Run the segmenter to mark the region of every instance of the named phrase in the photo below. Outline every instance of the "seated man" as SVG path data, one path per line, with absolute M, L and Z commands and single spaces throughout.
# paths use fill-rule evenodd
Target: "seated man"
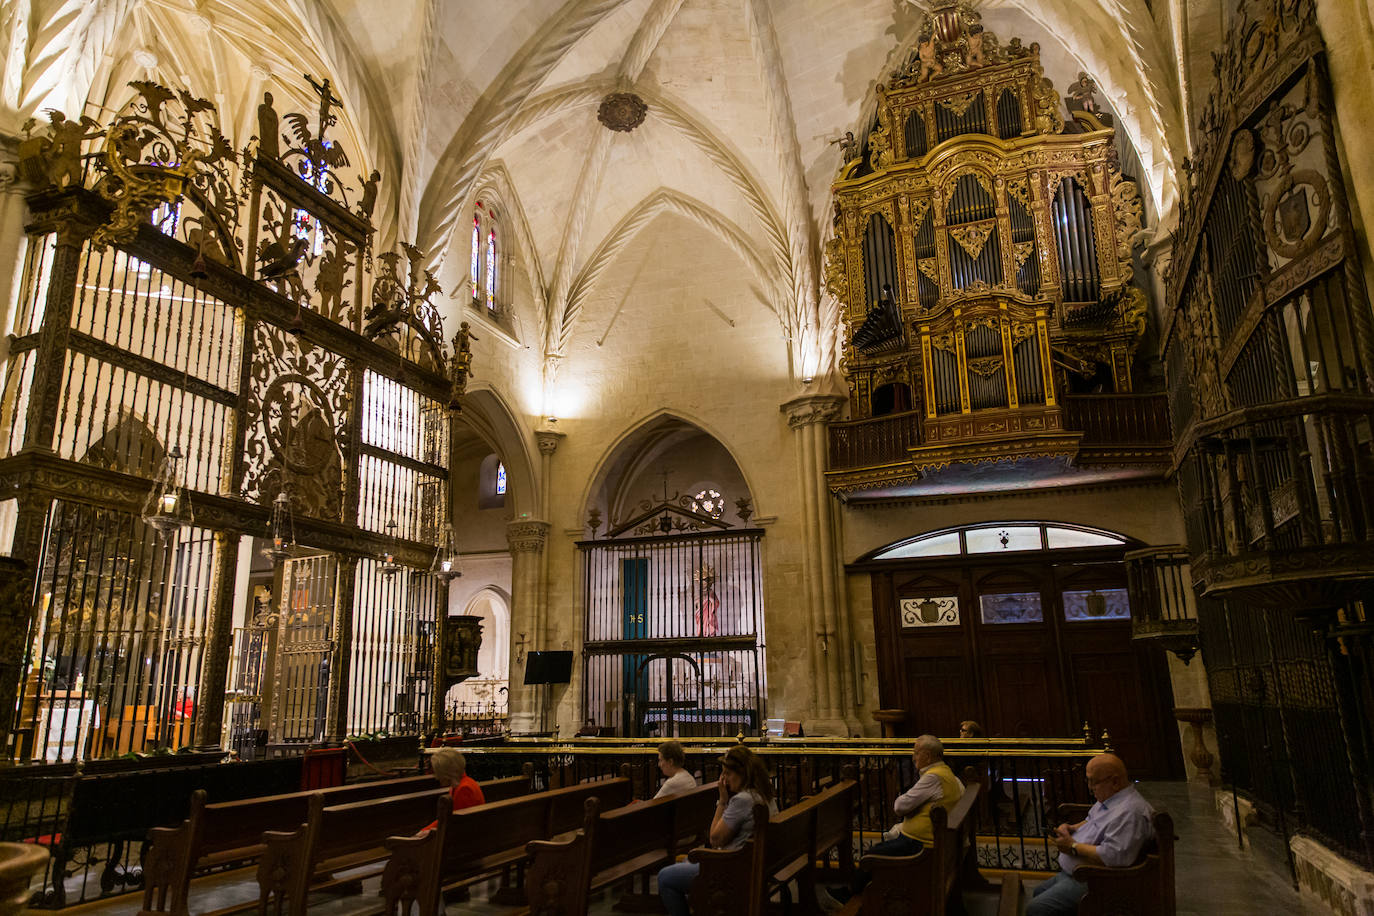
M 914 855 L 926 846 L 933 845 L 934 837 L 931 812 L 936 806 L 947 809 L 954 805 L 963 794 L 964 785 L 943 760 L 943 743 L 934 735 L 923 735 L 915 739 L 911 758 L 919 773 L 917 781 L 893 802 L 894 814 L 904 819 L 884 835 L 885 839 L 869 849 L 868 854 L 891 856 Z M 856 868 L 851 888 L 832 888 L 817 895 L 823 909 L 831 911 L 849 900 L 854 894 L 861 893 L 871 879 L 871 874 Z
M 1097 802 L 1090 810 L 1086 819 L 1078 824 L 1059 824 L 1051 840 L 1060 851 L 1059 861 L 1061 872 L 1036 888 L 1026 911 L 1026 916 L 1071 916 L 1077 912 L 1078 901 L 1088 892 L 1086 886 L 1072 877 L 1075 870 L 1083 864 L 1125 868 L 1136 863 L 1147 843 L 1153 838 L 1152 808 L 1130 781 L 1123 760 L 1111 754 L 1101 754 L 1089 761 L 1086 770 L 1088 784 Z

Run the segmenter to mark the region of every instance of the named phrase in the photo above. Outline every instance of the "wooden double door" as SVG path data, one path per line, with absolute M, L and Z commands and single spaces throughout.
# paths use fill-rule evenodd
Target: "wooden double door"
M 1081 735 L 1086 721 L 1097 737 L 1107 729 L 1112 744 L 1137 777 L 1169 778 L 1183 775 L 1178 733 L 1172 717 L 1172 694 L 1163 656 L 1132 643 L 1125 570 L 1118 550 L 1060 560 L 1049 552 L 1030 562 L 974 557 L 934 561 L 892 561 L 870 566 L 878 653 L 881 706 L 906 709 L 905 734 L 958 735 L 960 721 L 977 719 L 989 737 L 1068 737 Z

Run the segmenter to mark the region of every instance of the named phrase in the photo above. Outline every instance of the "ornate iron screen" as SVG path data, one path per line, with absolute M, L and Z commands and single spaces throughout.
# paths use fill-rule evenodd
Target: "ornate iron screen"
M 584 716 L 622 736 L 715 736 L 757 733 L 764 719 L 765 691 L 762 584 L 760 554 L 762 531 L 749 530 L 582 542 L 584 608 Z
M 351 175 L 341 140 L 324 135 L 339 122 L 338 99 L 320 83 L 318 114 L 276 113 L 269 95 L 258 107 L 257 143 L 241 150 L 222 134 L 214 103 L 142 80 L 131 85 L 128 103 L 79 144 L 39 131 L 21 150 L 19 169 L 34 189 L 24 265 L 14 304 L 16 336 L 5 362 L 0 400 L 0 486 L 15 498 L 14 556 L 33 578 L 34 613 L 13 632 L 0 621 L 0 641 L 28 647 L 19 669 L 17 715 L 0 723 L 17 758 L 63 760 L 220 742 L 228 715 L 230 741 L 244 751 L 269 741 L 296 747 L 361 731 L 416 733 L 427 724 L 437 609 L 447 603 L 445 586 L 427 574 L 437 533 L 448 523 L 448 435 L 468 371 L 468 350 L 451 362 L 433 297 L 439 290 L 416 248 L 374 252 L 371 223 L 380 174 Z M 160 540 L 144 522 L 154 479 L 183 485 L 195 522 L 173 518 Z M 284 534 L 272 551 L 272 586 L 255 602 L 236 575 L 246 550 L 270 535 Z M 273 529 L 278 494 L 289 504 L 290 532 Z

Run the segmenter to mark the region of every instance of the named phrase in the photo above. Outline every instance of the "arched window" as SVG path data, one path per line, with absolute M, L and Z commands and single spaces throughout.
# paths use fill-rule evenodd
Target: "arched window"
M 486 267 L 486 304 L 488 309 L 494 311 L 496 306 L 495 294 L 498 264 L 496 236 L 495 228 L 491 228 L 488 233 L 486 256 L 487 260 Z
M 493 453 L 486 456 L 480 464 L 478 474 L 478 509 L 504 508 L 507 488 L 507 477 L 504 465 L 497 454 Z
M 494 316 L 500 311 L 500 253 L 498 234 L 498 214 L 495 207 L 483 201 L 477 201 L 474 212 L 470 259 L 470 275 L 474 307 L 482 308 Z

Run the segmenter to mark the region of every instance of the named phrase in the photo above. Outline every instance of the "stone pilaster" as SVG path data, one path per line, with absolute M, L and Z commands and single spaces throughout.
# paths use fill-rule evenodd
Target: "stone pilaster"
M 236 532 L 216 531 L 215 536 L 215 564 L 211 590 L 211 615 L 196 703 L 197 718 L 195 725 L 197 749 L 209 751 L 221 747 L 227 675 L 232 648 L 235 589 L 241 535 Z
M 539 582 L 545 546 L 550 526 L 546 521 L 522 519 L 507 524 L 507 539 L 512 561 L 511 629 L 513 653 L 518 645 L 524 652 L 545 648 L 536 637 Z M 534 731 L 537 723 L 537 688 L 523 686 L 523 659 L 510 659 L 508 691 L 511 729 L 517 732 Z
M 338 562 L 335 621 L 328 693 L 328 719 L 324 743 L 333 746 L 341 745 L 347 735 L 349 687 L 355 595 L 355 583 L 358 557 L 340 555 Z
M 805 725 L 808 734 L 847 734 L 853 718 L 850 635 L 847 617 L 840 607 L 843 597 L 838 581 L 831 498 L 825 485 L 827 423 L 838 417 L 846 399 L 837 395 L 807 393 L 780 406 L 795 436 L 803 511 L 802 537 L 805 595 L 811 639 L 812 720 Z

